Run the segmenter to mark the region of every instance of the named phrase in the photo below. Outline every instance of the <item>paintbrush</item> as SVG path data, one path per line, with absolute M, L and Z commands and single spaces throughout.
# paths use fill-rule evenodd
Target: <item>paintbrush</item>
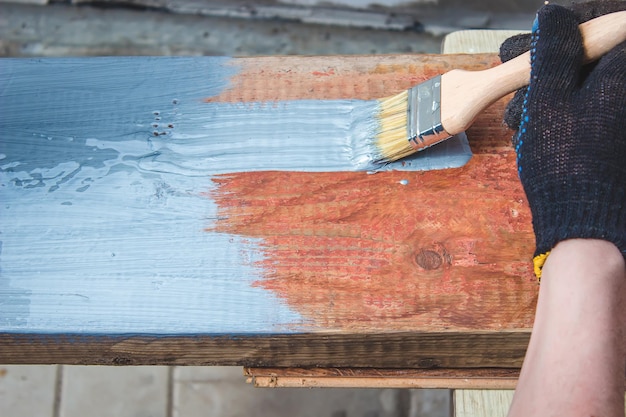
M 372 146 L 376 147 L 373 158 L 377 162 L 394 161 L 431 146 L 466 130 L 473 122 L 479 113 L 496 101 L 510 93 L 528 85 L 530 76 L 530 51 L 502 64 L 482 71 L 468 71 L 456 69 L 435 77 L 396 95 L 379 100 L 378 113 L 378 133 Z M 626 11 L 605 15 L 586 22 L 579 26 L 583 40 L 585 63 L 595 61 L 614 47 L 626 39 Z

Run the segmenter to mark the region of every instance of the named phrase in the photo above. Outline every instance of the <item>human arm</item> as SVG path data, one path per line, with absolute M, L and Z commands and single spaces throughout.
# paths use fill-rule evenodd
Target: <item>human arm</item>
M 520 178 L 530 205 L 536 239 L 535 262 L 536 272 L 542 279 L 533 333 L 509 416 L 624 416 L 624 403 L 626 298 L 624 258 L 626 254 L 626 42 L 619 45 L 593 65 L 582 67 L 582 46 L 576 15 L 559 6 L 546 6 L 539 11 L 531 48 L 531 83 L 524 97 L 518 132 L 514 139 Z
M 553 416 L 624 416 L 624 404 L 626 357 L 626 267 L 623 257 L 615 245 L 604 240 L 584 239 L 570 239 L 558 243 L 552 250 L 545 264 L 533 331 L 511 408 L 508 417 Z

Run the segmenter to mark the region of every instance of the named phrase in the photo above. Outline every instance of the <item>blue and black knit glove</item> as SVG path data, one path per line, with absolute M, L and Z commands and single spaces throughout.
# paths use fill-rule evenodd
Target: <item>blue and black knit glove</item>
M 559 241 L 575 238 L 591 238 L 607 240 L 614 243 L 626 258 L 626 42 L 617 46 L 597 62 L 586 66 L 582 65 L 583 48 L 576 15 L 571 10 L 555 5 L 548 5 L 539 10 L 533 29 L 531 45 L 531 80 L 525 95 L 519 128 L 514 140 L 517 156 L 519 175 L 530 205 L 536 239 L 536 250 L 534 256 L 535 273 L 540 277 L 542 267 L 550 251 Z
M 572 11 L 580 24 L 597 17 L 610 13 L 621 11 L 626 11 L 626 0 L 593 0 L 580 3 L 574 3 L 567 8 Z M 530 50 L 531 38 L 531 33 L 512 36 L 504 41 L 500 47 L 499 54 L 501 61 L 505 62 L 518 56 Z M 526 91 L 526 87 L 517 91 L 506 107 L 504 115 L 504 120 L 508 127 L 517 131 L 521 121 L 522 107 Z

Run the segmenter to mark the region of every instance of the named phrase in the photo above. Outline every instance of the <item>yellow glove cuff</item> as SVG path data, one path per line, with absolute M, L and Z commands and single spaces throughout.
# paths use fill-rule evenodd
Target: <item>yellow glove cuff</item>
M 550 251 L 547 252 L 536 256 L 533 259 L 534 272 L 539 281 L 541 280 L 542 270 L 542 269 L 547 258 L 550 253 Z

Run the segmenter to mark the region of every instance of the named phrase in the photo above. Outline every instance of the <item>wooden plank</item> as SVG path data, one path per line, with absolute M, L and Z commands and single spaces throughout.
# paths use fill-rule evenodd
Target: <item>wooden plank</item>
M 514 389 L 520 369 L 485 368 L 481 369 L 472 368 L 458 369 L 383 369 L 359 368 L 245 368 L 244 373 L 247 378 L 247 382 L 252 384 L 256 387 L 270 388 L 287 387 L 335 387 L 386 388 L 422 388 L 445 389 Z
M 359 326 L 363 320 L 388 317 L 387 325 L 398 330 L 422 325 L 447 327 L 445 315 L 453 316 L 470 326 L 487 321 L 497 328 L 530 327 L 531 322 L 519 315 L 531 310 L 536 289 L 532 276 L 525 269 L 524 253 L 530 249 L 529 216 L 514 168 L 514 156 L 509 144 L 509 136 L 499 119 L 502 108 L 501 103 L 482 116 L 475 128 L 468 133 L 475 156 L 463 170 L 429 172 L 413 174 L 393 173 L 383 181 L 377 176 L 355 176 L 349 173 L 316 174 L 311 181 L 299 181 L 291 174 L 242 174 L 216 179 L 221 193 L 216 199 L 226 221 L 217 224 L 216 230 L 264 238 L 271 256 L 267 263 L 272 265 L 273 278 L 262 283 L 317 320 L 328 317 L 326 326 Z M 421 301 L 407 301 L 422 294 L 438 306 L 466 305 L 435 300 L 437 291 L 445 293 L 447 273 L 461 273 L 464 266 L 487 273 L 490 268 L 498 276 L 503 269 L 499 259 L 518 259 L 504 269 L 525 277 L 522 281 L 495 279 L 489 284 L 509 286 L 516 282 L 532 292 L 526 293 L 521 287 L 498 290 L 498 297 L 524 297 L 510 302 L 503 300 L 498 307 L 480 317 L 443 312 L 439 309 L 410 313 L 405 307 L 423 305 Z M 369 98 L 405 88 L 432 75 L 414 61 L 380 63 L 366 75 L 345 71 L 345 63 L 329 61 L 327 70 L 315 72 L 315 93 L 326 99 L 345 97 Z M 293 60 L 287 70 L 277 59 L 274 65 L 256 67 L 260 62 L 250 62 L 250 72 L 246 71 L 236 78 L 236 84 L 243 88 L 229 90 L 217 99 L 239 101 L 275 100 L 283 96 L 294 98 L 303 93 L 297 89 L 307 72 Z M 359 261 L 347 266 L 341 256 L 324 259 L 321 271 L 318 248 L 327 246 L 332 241 L 347 249 L 346 257 L 359 248 Z M 255 88 L 255 75 L 268 72 L 275 74 L 262 88 Z M 426 57 L 427 67 L 435 72 L 443 70 L 437 57 Z M 475 257 L 474 251 L 483 244 L 491 247 L 487 258 Z M 352 279 L 343 279 L 340 286 L 327 286 L 329 274 Z M 266 207 L 261 196 L 269 193 L 276 197 L 277 206 Z M 489 297 L 480 287 L 479 281 L 466 282 L 477 290 L 472 295 Z M 393 229 L 395 236 L 389 236 L 385 229 L 389 224 L 404 225 Z M 403 179 L 409 180 L 410 189 L 395 186 Z M 370 270 L 377 270 L 377 280 L 368 280 Z M 512 325 L 504 316 L 523 320 Z M 389 79 L 388 75 L 397 71 L 404 75 Z M 450 256 L 455 259 L 454 268 L 448 269 Z M 353 294 L 361 294 L 366 298 L 355 300 Z M 447 218 L 446 226 L 440 227 L 441 218 Z M 508 236 L 503 239 L 494 236 L 502 232 Z M 481 203 L 476 205 L 476 196 L 482 194 Z M 281 88 L 286 84 L 292 86 L 287 92 Z M 492 184 L 481 183 L 480 178 Z M 351 244 L 356 237 L 358 245 Z M 297 199 L 301 194 L 306 201 Z
M 529 336 L 523 332 L 473 333 L 460 332 L 455 334 L 430 332 L 359 334 L 345 332 L 341 333 L 237 334 L 219 335 L 107 335 L 97 336 L 85 334 L 0 334 L 0 361 L 9 364 L 42 364 L 49 363 L 115 365 L 239 365 L 255 367 L 271 366 L 288 367 L 310 367 L 321 366 L 346 368 L 352 367 L 407 368 L 520 368 Z
M 504 100 L 486 110 L 467 133 L 475 156 L 460 169 L 423 172 L 391 171 L 369 175 L 363 172 L 236 172 L 217 175 L 211 165 L 195 165 L 207 139 L 194 121 L 211 111 L 239 110 L 241 127 L 262 110 L 279 119 L 284 109 L 304 99 L 334 109 L 340 100 L 368 100 L 394 93 L 452 67 L 476 69 L 496 64 L 495 56 L 409 56 L 275 57 L 248 59 L 179 58 L 166 65 L 157 59 L 135 58 L 140 67 L 123 73 L 109 60 L 85 73 L 112 81 L 99 90 L 96 83 L 79 83 L 76 89 L 41 84 L 58 78 L 33 76 L 50 70 L 43 60 L 11 77 L 12 87 L 23 76 L 36 94 L 20 97 L 4 89 L 2 129 L 2 183 L 6 200 L 0 225 L 3 236 L 0 294 L 0 361 L 7 363 L 141 363 L 410 368 L 451 367 L 519 367 L 526 347 L 538 288 L 528 261 L 534 247 L 530 216 L 517 175 L 509 131 L 500 123 Z
M 510 390 L 462 390 L 454 390 L 454 413 L 455 417 L 506 417 L 513 397 L 514 391 Z
M 462 389 L 454 391 L 454 403 L 455 417 L 506 417 L 513 397 L 514 391 L 510 390 L 486 390 Z
M 442 43 L 442 53 L 447 54 L 472 53 L 499 53 L 499 48 L 503 41 L 512 36 L 524 33 L 530 33 L 530 31 L 524 30 L 463 30 L 447 34 Z

